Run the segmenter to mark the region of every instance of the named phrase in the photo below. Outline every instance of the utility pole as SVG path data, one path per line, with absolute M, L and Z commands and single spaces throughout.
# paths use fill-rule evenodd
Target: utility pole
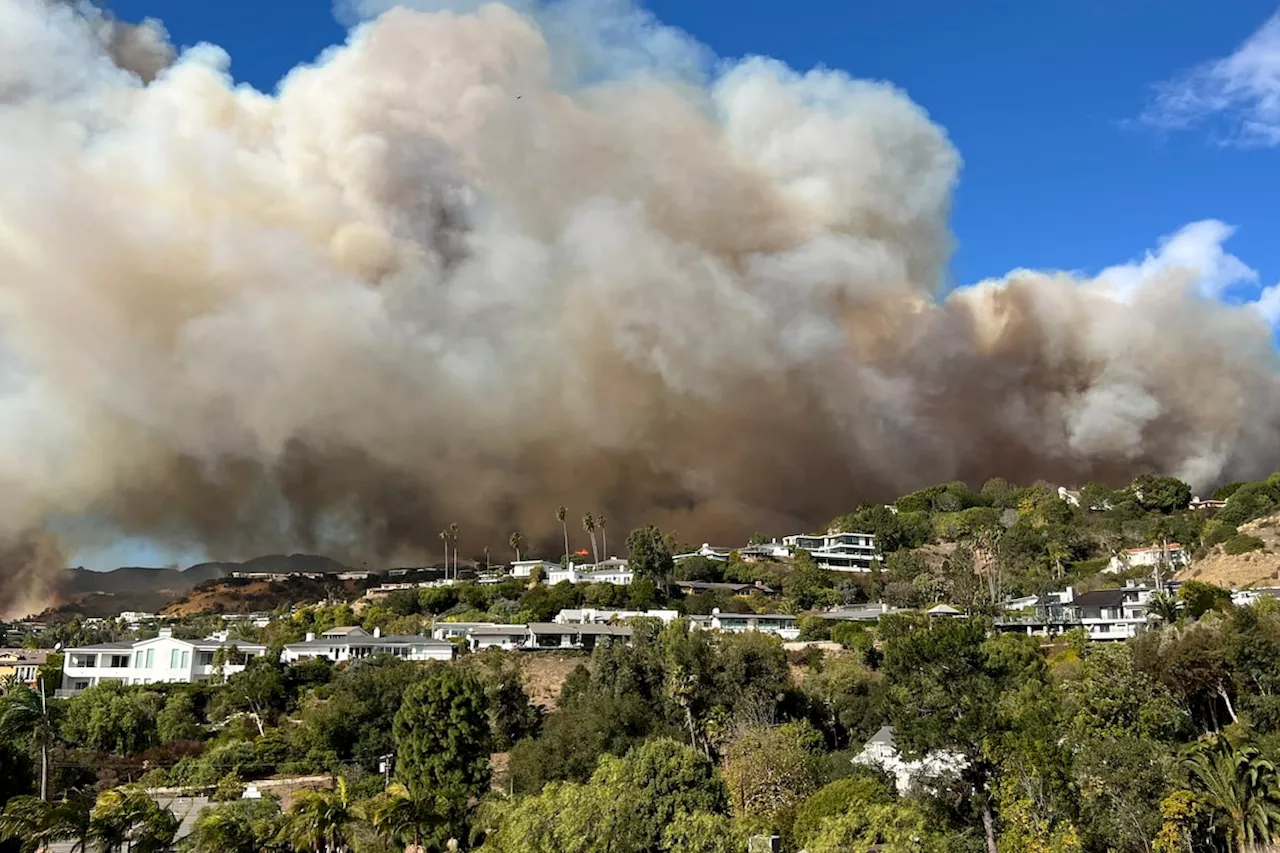
M 384 773 L 384 789 L 390 786 L 389 784 L 394 754 L 388 754 L 380 757 L 381 760 L 379 769 Z

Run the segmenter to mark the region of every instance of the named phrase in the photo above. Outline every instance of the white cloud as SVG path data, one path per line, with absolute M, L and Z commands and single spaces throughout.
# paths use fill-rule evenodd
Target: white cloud
M 1217 124 L 1224 143 L 1245 146 L 1280 146 L 1280 11 L 1229 56 L 1212 61 L 1157 85 L 1155 97 L 1142 116 L 1143 122 L 1165 129 L 1185 129 L 1204 124 Z
M 1144 259 L 1104 269 L 1095 280 L 1095 285 L 1118 300 L 1129 301 L 1137 290 L 1167 273 L 1180 272 L 1193 275 L 1197 291 L 1206 298 L 1220 298 L 1229 288 L 1258 281 L 1258 273 L 1222 247 L 1235 231 L 1234 227 L 1217 220 L 1209 219 L 1191 223 L 1161 239 L 1157 252 L 1147 252 Z

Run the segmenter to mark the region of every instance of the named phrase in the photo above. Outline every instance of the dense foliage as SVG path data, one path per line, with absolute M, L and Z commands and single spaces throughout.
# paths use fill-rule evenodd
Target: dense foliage
M 1074 585 L 1080 591 L 1152 574 L 1150 565 L 1108 575 L 1100 570 L 1124 548 L 1174 541 L 1195 554 L 1268 558 L 1267 515 L 1280 510 L 1280 477 L 1220 489 L 1221 511 L 1192 508 L 1190 490 L 1173 478 L 1148 476 L 1118 490 L 1091 483 L 1064 498 L 1047 485 L 945 483 L 837 518 L 825 529 L 875 533 L 886 557 L 878 570 L 857 577 L 826 572 L 808 555 L 673 561 L 674 537 L 648 526 L 627 537 L 628 554 L 645 579 L 632 587 L 509 582 L 398 591 L 357 609 L 345 604 L 282 609 L 267 628 L 235 630 L 274 649 L 241 672 L 208 684 L 99 685 L 63 700 L 14 684 L 0 701 L 0 850 L 21 850 L 61 841 L 87 851 L 159 851 L 171 846 L 178 824 L 143 789 L 179 785 L 213 799 L 179 847 L 185 852 L 318 850 L 378 853 L 415 846 L 427 851 L 626 853 L 742 853 L 750 835 L 779 834 L 783 850 L 967 853 L 1202 853 L 1249 850 L 1280 838 L 1280 605 L 1270 598 L 1234 607 L 1230 590 L 1194 578 L 1151 602 L 1149 629 L 1127 643 L 1091 643 L 1077 632 L 1054 641 L 998 632 L 992 618 L 1006 598 Z M 631 642 L 603 641 L 535 706 L 529 666 L 544 653 L 466 653 L 453 663 L 420 664 L 383 656 L 345 664 L 279 664 L 280 646 L 339 624 L 413 634 L 434 620 L 544 621 L 568 607 L 640 609 L 660 605 L 684 614 L 743 611 L 800 613 L 801 638 L 823 644 L 789 651 L 774 637 L 693 630 L 689 621 L 633 620 Z M 825 608 L 869 600 L 912 609 L 948 601 L 963 616 L 887 615 L 871 625 L 832 621 Z M 273 775 L 321 777 L 289 802 L 238 799 L 246 783 Z M 118 624 L 67 623 L 31 641 L 105 642 L 139 635 Z M 867 760 L 863 745 L 886 726 L 916 775 L 888 775 Z M 680 594 L 676 580 L 729 581 L 762 587 Z M 222 625 L 196 616 L 173 626 L 180 636 L 200 636 Z

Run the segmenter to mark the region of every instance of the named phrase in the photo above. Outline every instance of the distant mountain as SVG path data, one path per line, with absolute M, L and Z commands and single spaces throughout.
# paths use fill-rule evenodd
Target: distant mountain
M 61 587 L 65 602 L 61 610 L 77 610 L 76 603 L 93 601 L 92 609 L 96 611 L 104 608 L 118 612 L 132 609 L 157 610 L 170 601 L 181 598 L 199 584 L 227 576 L 236 571 L 269 572 L 305 572 L 338 573 L 351 570 L 348 566 L 328 557 L 304 554 L 259 556 L 243 562 L 210 562 L 193 565 L 185 570 L 168 568 L 126 567 L 101 572 L 77 568 L 67 569 L 62 580 Z M 103 596 L 115 597 L 115 602 L 101 600 Z

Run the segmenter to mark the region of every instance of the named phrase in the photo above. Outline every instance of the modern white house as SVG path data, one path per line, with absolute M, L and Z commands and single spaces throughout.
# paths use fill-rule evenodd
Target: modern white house
M 455 645 L 447 641 L 421 636 L 383 636 L 377 627 L 372 635 L 357 627 L 326 632 L 318 638 L 313 634 L 308 634 L 304 642 L 285 645 L 281 657 L 282 662 L 287 663 L 323 658 L 336 664 L 382 655 L 389 655 L 412 661 L 451 660 L 457 651 Z
M 615 623 L 625 622 L 634 618 L 645 618 L 658 619 L 666 625 L 680 617 L 679 612 L 674 610 L 654 610 L 642 611 L 612 610 L 585 608 L 583 609 L 562 609 L 553 619 L 553 623 L 565 625 Z
M 1145 631 L 1155 618 L 1149 611 L 1150 598 L 1159 591 L 1154 586 L 1129 581 L 1124 587 L 1077 593 L 1074 587 L 1048 594 L 1023 610 L 1033 610 L 1035 614 L 1019 616 L 1011 613 L 995 620 L 995 626 L 998 631 L 1054 636 L 1075 628 L 1083 628 L 1093 641 L 1121 641 L 1129 639 Z M 1162 584 L 1164 592 L 1173 592 L 1179 584 L 1167 581 Z
M 1104 570 L 1105 573 L 1120 573 L 1134 568 L 1164 566 L 1173 572 L 1189 563 L 1189 555 L 1178 543 L 1170 543 L 1166 545 L 1152 545 L 1147 547 L 1126 549 L 1113 556 Z
M 544 579 L 549 572 L 562 569 L 561 564 L 539 559 L 514 561 L 511 565 L 510 577 L 524 579 L 532 578 L 535 570 L 540 570 Z
M 857 533 L 839 533 L 824 535 L 796 535 L 784 537 L 783 542 L 790 548 L 807 550 L 820 568 L 833 571 L 854 572 L 869 572 L 884 559 L 877 548 L 873 534 Z
M 565 581 L 572 584 L 589 583 L 605 583 L 617 585 L 632 585 L 635 575 L 629 568 L 626 560 L 612 558 L 593 565 L 572 565 L 567 568 L 558 566 L 544 571 L 544 581 L 551 586 Z
M 776 635 L 785 640 L 796 640 L 801 633 L 797 625 L 798 617 L 787 614 L 723 613 L 716 607 L 710 616 L 690 616 L 694 629 L 714 630 L 733 633 L 754 632 Z
M 172 637 L 172 629 L 162 628 L 157 637 L 146 640 L 65 649 L 63 681 L 58 695 L 69 696 L 110 680 L 127 684 L 182 683 L 197 683 L 242 672 L 249 660 L 266 654 L 266 647 L 261 645 L 220 639 L 185 640 Z M 219 661 L 215 659 L 229 655 L 229 660 Z
M 898 795 L 905 795 L 913 788 L 920 786 L 927 788 L 930 781 L 957 774 L 966 768 L 968 763 L 964 757 L 956 753 L 942 751 L 932 752 L 917 760 L 909 761 L 902 758 L 894 739 L 894 729 L 890 726 L 884 726 L 865 744 L 863 750 L 852 759 L 852 763 L 879 768 L 893 776 Z

